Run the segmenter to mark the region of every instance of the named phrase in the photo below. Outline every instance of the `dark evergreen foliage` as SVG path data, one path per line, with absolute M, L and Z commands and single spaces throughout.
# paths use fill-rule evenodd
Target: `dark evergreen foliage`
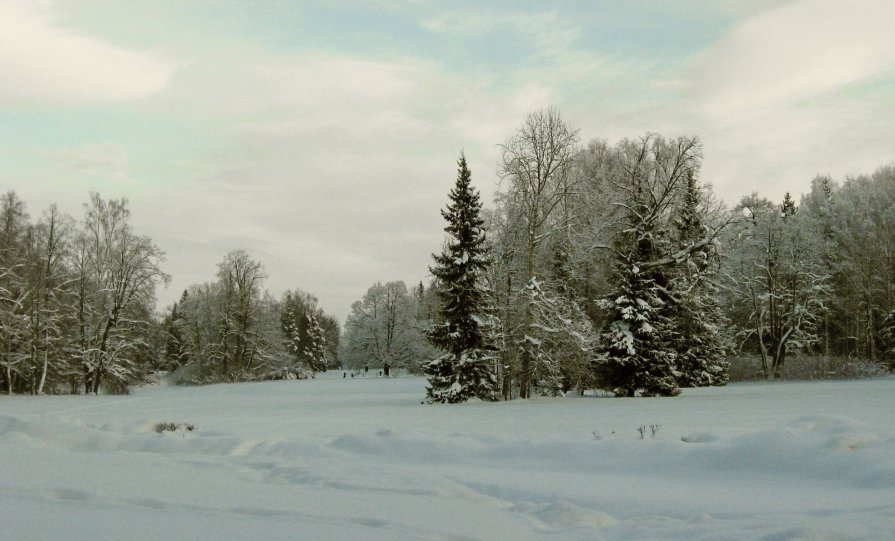
M 444 356 L 424 364 L 423 369 L 429 380 L 427 395 L 429 402 L 461 402 L 473 397 L 492 401 L 496 396 L 496 379 L 490 365 L 490 360 L 480 324 L 485 294 L 480 285 L 480 276 L 488 264 L 479 195 L 470 184 L 471 176 L 464 157 L 461 153 L 456 184 L 449 195 L 450 202 L 442 215 L 448 223 L 445 230 L 450 236 L 442 253 L 434 256 L 435 264 L 430 270 L 439 284 L 437 291 L 441 304 L 440 310 L 443 322 L 436 325 L 426 334 L 433 345 L 447 352 Z
M 729 363 L 724 358 L 728 350 L 725 329 L 725 320 L 716 296 L 718 289 L 716 281 L 719 262 L 716 248 L 713 243 L 690 252 L 672 283 L 672 301 L 670 305 L 674 318 L 673 323 L 676 328 L 673 341 L 677 356 L 676 366 L 679 373 L 679 384 L 683 387 L 696 387 L 727 384 Z M 694 175 L 690 173 L 687 180 L 687 187 L 677 222 L 678 242 L 681 247 L 692 246 L 702 240 L 708 232 L 704 224 L 699 188 Z
M 676 356 L 672 337 L 674 329 L 665 309 L 667 304 L 661 292 L 664 278 L 661 272 L 642 271 L 632 255 L 621 256 L 612 280 L 617 289 L 611 297 L 602 299 L 601 305 L 608 314 L 600 339 L 598 350 L 602 357 L 595 369 L 595 383 L 599 388 L 613 392 L 618 396 L 634 396 L 638 391 L 644 396 L 674 396 L 680 393 L 677 383 L 678 374 L 675 369 Z

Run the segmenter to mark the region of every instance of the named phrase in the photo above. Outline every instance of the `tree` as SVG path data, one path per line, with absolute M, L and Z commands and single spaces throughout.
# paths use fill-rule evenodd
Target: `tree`
M 763 372 L 768 379 L 779 378 L 789 351 L 817 341 L 817 331 L 827 310 L 831 276 L 823 269 L 821 240 L 807 227 L 811 224 L 790 208 L 776 205 L 754 194 L 744 198 L 734 212 L 741 218 L 729 235 L 729 266 L 727 287 L 730 297 L 730 310 L 738 327 L 741 346 L 756 349 L 761 357 Z
M 457 164 L 459 168 L 456 183 L 449 195 L 450 202 L 441 214 L 448 224 L 445 228 L 448 238 L 441 254 L 434 255 L 435 265 L 429 269 L 439 284 L 437 293 L 441 303 L 440 312 L 444 323 L 436 324 L 427 334 L 429 341 L 447 354 L 425 364 L 423 370 L 428 378 L 427 398 L 431 402 L 462 402 L 474 397 L 485 400 L 496 400 L 497 381 L 491 365 L 492 357 L 487 351 L 480 323 L 483 318 L 483 300 L 482 275 L 488 263 L 479 195 L 471 185 L 471 175 L 462 153 Z
M 836 305 L 835 322 L 843 337 L 840 347 L 845 354 L 877 359 L 878 354 L 881 322 L 895 306 L 895 165 L 879 168 L 872 174 L 847 179 L 836 193 L 835 234 L 838 258 L 834 267 L 838 301 Z
M 43 394 L 48 377 L 59 378 L 71 369 L 64 351 L 67 336 L 73 320 L 72 301 L 70 284 L 71 276 L 68 261 L 73 224 L 69 217 L 61 214 L 56 205 L 52 205 L 33 229 L 27 258 L 29 289 L 32 293 L 28 300 L 28 314 L 30 333 L 30 391 L 34 394 Z
M 283 304 L 284 307 L 282 312 L 281 327 L 284 337 L 284 345 L 287 351 L 293 359 L 296 366 L 300 363 L 302 341 L 300 335 L 297 320 L 296 307 L 291 294 L 287 294 L 286 298 Z
M 27 343 L 28 332 L 26 302 L 31 293 L 26 276 L 26 237 L 29 229 L 28 216 L 24 202 L 12 191 L 3 195 L 0 201 L 0 367 L 2 367 L 2 378 L 8 394 L 12 394 L 20 383 L 22 368 L 28 358 L 28 351 L 23 345 Z
M 233 370 L 245 372 L 251 371 L 258 349 L 256 326 L 261 311 L 261 285 L 266 276 L 261 263 L 254 260 L 243 249 L 229 252 L 218 266 L 218 278 L 221 288 L 221 301 L 219 317 L 221 348 L 221 372 L 225 377 Z
M 188 331 L 188 321 L 182 312 L 183 308 L 189 301 L 188 291 L 184 290 L 179 303 L 175 302 L 170 311 L 163 322 L 165 368 L 173 370 L 189 362 L 190 358 L 186 343 L 186 334 Z
M 307 328 L 306 339 L 303 343 L 303 353 L 305 361 L 310 370 L 314 372 L 322 372 L 326 370 L 327 366 L 327 355 L 326 338 L 317 315 L 313 312 L 306 314 L 307 324 Z
M 570 129 L 562 120 L 557 110 L 551 108 L 530 113 L 519 130 L 502 145 L 501 177 L 510 183 L 509 198 L 516 208 L 513 217 L 519 221 L 524 255 L 524 270 L 526 286 L 537 279 L 536 265 L 539 251 L 543 241 L 553 231 L 547 227 L 555 212 L 575 190 L 580 178 L 575 175 L 575 159 L 577 155 L 578 131 Z M 537 341 L 537 323 L 534 318 L 534 311 L 529 302 L 524 302 L 522 310 L 521 362 L 518 371 L 519 397 L 526 398 L 530 397 L 533 368 L 532 361 L 535 356 L 533 349 Z
M 841 304 L 842 275 L 836 271 L 841 264 L 836 235 L 836 216 L 839 207 L 834 204 L 834 196 L 839 187 L 830 177 L 819 175 L 812 180 L 810 193 L 802 195 L 800 209 L 802 219 L 806 221 L 806 227 L 819 236 L 821 255 L 821 271 L 825 274 L 831 276 L 831 284 L 836 293 L 831 298 L 830 309 L 824 313 L 821 328 L 820 348 L 823 354 L 829 358 L 834 347 L 834 335 L 846 334 L 841 324 L 834 317 L 836 311 L 844 312 L 851 311 Z
M 599 349 L 602 359 L 594 366 L 598 386 L 619 396 L 656 395 L 672 396 L 678 394 L 678 357 L 692 347 L 681 334 L 685 331 L 679 311 L 683 292 L 674 289 L 686 287 L 686 281 L 675 282 L 683 265 L 694 255 L 709 247 L 725 223 L 697 235 L 695 231 L 675 237 L 673 219 L 676 209 L 686 208 L 689 185 L 695 190 L 694 177 L 701 160 L 701 147 L 697 138 L 681 137 L 670 141 L 650 133 L 636 141 L 622 141 L 617 148 L 618 166 L 610 171 L 607 181 L 614 189 L 618 211 L 616 230 L 610 249 L 615 257 L 610 277 L 611 291 L 599 304 L 606 312 Z
M 671 308 L 675 314 L 672 323 L 675 328 L 673 347 L 677 353 L 676 366 L 680 386 L 685 387 L 717 386 L 727 384 L 729 364 L 724 358 L 728 351 L 726 336 L 726 322 L 717 299 L 720 260 L 716 243 L 710 243 L 691 251 L 671 281 Z M 711 231 L 704 218 L 708 212 L 703 203 L 703 197 L 692 169 L 688 174 L 684 197 L 676 223 L 678 246 L 685 247 L 697 244 Z
M 352 304 L 350 313 L 346 319 L 345 326 L 340 344 L 340 357 L 349 368 L 360 368 L 371 365 L 382 366 L 386 363 L 393 367 L 398 367 L 417 372 L 420 362 L 429 357 L 431 351 L 426 346 L 425 338 L 416 323 L 414 301 L 408 294 L 406 286 L 401 280 L 384 284 L 378 282 L 369 288 L 362 299 Z
M 892 310 L 885 318 L 882 323 L 880 336 L 882 348 L 882 357 L 887 363 L 890 369 L 895 368 L 895 310 Z
M 138 350 L 146 344 L 144 333 L 149 322 L 148 318 L 155 301 L 155 288 L 158 283 L 166 283 L 170 277 L 159 268 L 165 254 L 147 237 L 134 234 L 128 222 L 130 214 L 127 199 L 105 200 L 93 192 L 86 209 L 81 231 L 76 241 L 77 299 L 77 315 L 80 339 L 78 357 L 82 364 L 86 392 L 98 393 L 104 379 L 108 377 L 110 390 L 120 389 L 139 373 L 139 364 L 135 361 Z

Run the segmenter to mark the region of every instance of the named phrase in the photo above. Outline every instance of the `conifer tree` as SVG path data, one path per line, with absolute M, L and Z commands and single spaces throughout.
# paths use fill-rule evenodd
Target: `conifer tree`
M 296 369 L 300 363 L 300 354 L 302 345 L 296 320 L 295 304 L 290 294 L 286 299 L 281 318 L 281 326 L 284 338 L 284 344 L 287 352 L 293 357 Z
M 639 390 L 643 396 L 673 396 L 679 394 L 675 367 L 676 355 L 674 348 L 675 329 L 668 316 L 663 273 L 654 268 L 649 270 L 640 268 L 641 259 L 634 254 L 619 254 L 613 279 L 615 290 L 611 296 L 601 300 L 600 305 L 607 313 L 598 351 L 603 357 L 595 373 L 597 386 L 621 396 L 634 396 Z
M 471 176 L 464 157 L 461 153 L 456 184 L 449 195 L 450 202 L 442 215 L 448 223 L 445 229 L 449 237 L 441 254 L 434 255 L 435 265 L 430 270 L 439 283 L 438 294 L 441 304 L 440 310 L 443 322 L 435 326 L 426 334 L 431 343 L 447 353 L 437 359 L 424 363 L 423 369 L 428 378 L 427 397 L 430 402 L 458 403 L 475 397 L 485 400 L 496 399 L 497 384 L 495 375 L 489 365 L 490 361 L 481 325 L 485 294 L 479 280 L 487 265 L 484 224 L 480 217 L 481 205 L 479 195 L 470 184 Z
M 789 192 L 787 191 L 784 198 L 781 208 L 782 217 L 785 219 L 795 215 L 798 210 L 794 200 Z
M 608 179 L 616 189 L 621 210 L 620 223 L 613 242 L 614 268 L 609 280 L 612 291 L 599 302 L 606 314 L 597 351 L 600 357 L 593 372 L 598 387 L 621 396 L 633 396 L 638 392 L 643 396 L 673 396 L 679 394 L 676 347 L 681 329 L 674 323 L 678 315 L 674 311 L 673 280 L 680 262 L 705 243 L 706 239 L 681 249 L 674 235 L 670 217 L 686 186 L 688 175 L 699 163 L 701 148 L 697 139 L 684 137 L 668 141 L 650 133 L 639 140 L 622 142 L 617 150 L 620 163 L 618 177 Z
M 180 303 L 175 302 L 172 307 L 170 314 L 164 319 L 165 354 L 166 368 L 170 369 L 174 369 L 189 362 L 189 357 L 185 343 L 184 330 L 184 321 L 181 311 L 181 306 L 189 301 L 187 291 L 184 291 L 181 297 Z
M 318 318 L 313 312 L 309 312 L 306 317 L 307 319 L 307 330 L 303 353 L 308 367 L 314 372 L 321 372 L 326 370 L 326 356 L 327 352 L 325 335 Z
M 729 363 L 724 358 L 726 347 L 723 315 L 716 297 L 718 291 L 717 278 L 718 254 L 713 242 L 690 252 L 686 260 L 682 264 L 678 274 L 672 281 L 672 301 L 669 306 L 674 314 L 673 322 L 676 329 L 674 335 L 674 347 L 677 353 L 678 383 L 683 387 L 695 387 L 727 384 Z M 697 243 L 703 239 L 707 233 L 702 214 L 701 196 L 697 182 L 691 170 L 688 176 L 684 198 L 676 225 L 679 245 L 683 248 Z

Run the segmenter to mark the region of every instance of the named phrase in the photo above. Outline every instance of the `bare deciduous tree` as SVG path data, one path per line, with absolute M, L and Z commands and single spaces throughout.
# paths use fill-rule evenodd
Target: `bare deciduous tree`
M 561 118 L 558 111 L 552 108 L 529 113 L 520 129 L 502 145 L 502 161 L 500 167 L 500 174 L 503 180 L 509 183 L 508 198 L 516 209 L 514 215 L 522 232 L 526 283 L 536 280 L 536 265 L 538 253 L 544 239 L 554 231 L 557 227 L 547 227 L 555 212 L 576 191 L 581 178 L 574 167 L 578 149 L 578 131 L 569 128 Z M 528 398 L 530 394 L 532 373 L 533 348 L 538 340 L 530 334 L 535 334 L 535 312 L 529 302 L 524 304 L 522 317 L 521 362 L 517 373 L 520 398 Z

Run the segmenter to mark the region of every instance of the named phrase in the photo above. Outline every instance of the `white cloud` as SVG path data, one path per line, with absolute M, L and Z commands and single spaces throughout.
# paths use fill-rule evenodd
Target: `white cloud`
M 517 33 L 537 56 L 551 56 L 569 50 L 581 34 L 581 29 L 576 26 L 567 24 L 556 11 L 533 13 L 490 11 L 465 12 L 452 11 L 424 20 L 420 23 L 422 27 L 435 33 L 458 36 L 473 34 L 482 34 L 502 30 L 507 30 Z
M 839 0 L 802 0 L 749 17 L 710 51 L 700 65 L 693 87 L 694 94 L 708 113 L 720 115 L 733 111 L 792 102 L 895 70 L 895 41 L 892 34 L 895 23 L 895 4 L 888 0 L 865 0 L 846 2 Z
M 887 1 L 867 0 L 852 2 L 829 0 L 801 0 L 747 17 L 723 39 L 698 59 L 689 79 L 688 113 L 679 119 L 702 136 L 705 143 L 704 179 L 714 182 L 720 194 L 731 204 L 751 190 L 778 200 L 787 191 L 797 194 L 807 191 L 813 175 L 826 172 L 839 179 L 849 174 L 867 172 L 894 159 L 891 144 L 891 119 L 895 106 L 889 89 L 895 75 L 895 42 L 890 35 L 895 23 L 895 4 Z
M 201 122 L 213 118 L 216 140 L 212 152 L 197 156 L 210 170 L 159 191 L 147 183 L 133 202 L 148 211 L 134 215 L 169 254 L 169 271 L 175 276 L 172 288 L 161 296 L 163 305 L 171 301 L 206 268 L 204 280 L 213 278 L 213 264 L 231 249 L 245 248 L 264 263 L 270 276 L 267 285 L 275 293 L 298 286 L 316 293 L 325 308 L 344 318 L 348 308 L 375 280 L 424 279 L 433 253 L 441 245 L 444 223 L 439 213 L 456 174 L 455 160 L 462 148 L 476 168 L 473 177 L 488 200 L 493 190 L 496 147 L 530 109 L 540 105 L 547 92 L 536 85 L 519 85 L 508 100 L 492 76 L 447 73 L 438 63 L 410 57 L 374 59 L 323 52 L 307 52 L 286 57 L 222 51 L 211 61 L 193 63 L 179 74 L 167 93 L 146 102 L 145 107 Z M 190 235 L 176 228 L 188 220 Z
M 175 65 L 154 53 L 130 51 L 93 37 L 78 34 L 60 26 L 46 3 L 11 0 L 0 4 L 0 104 L 32 104 L 86 102 L 115 102 L 142 98 L 163 90 L 176 69 Z
M 66 171 L 70 171 L 78 174 L 105 180 L 132 183 L 127 171 L 129 162 L 125 148 L 121 144 L 107 143 L 89 144 L 77 148 L 60 150 L 51 153 L 52 159 Z

